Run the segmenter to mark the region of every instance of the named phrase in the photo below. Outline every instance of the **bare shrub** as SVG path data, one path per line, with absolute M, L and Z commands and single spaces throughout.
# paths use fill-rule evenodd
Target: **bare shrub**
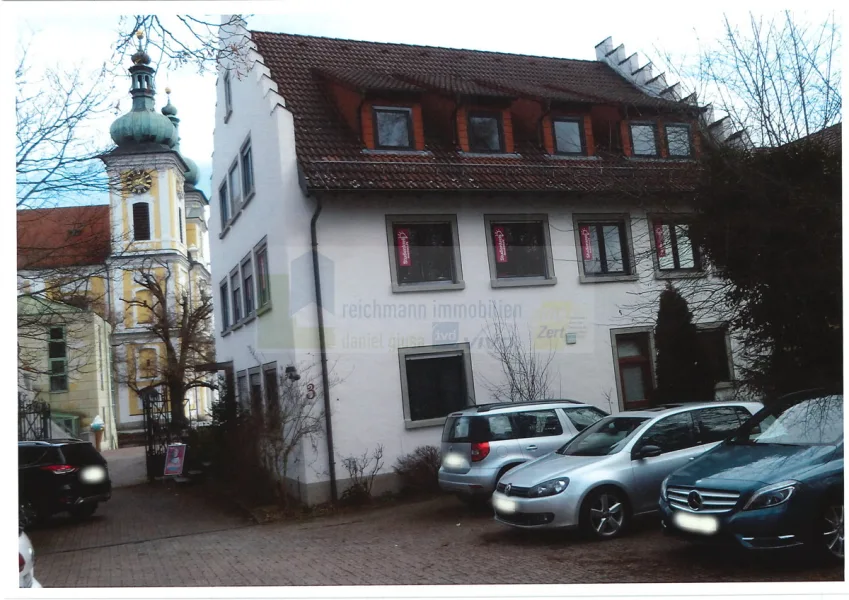
M 368 502 L 371 498 L 372 489 L 375 476 L 383 466 L 383 445 L 379 443 L 370 455 L 367 450 L 360 456 L 350 456 L 342 459 L 342 464 L 348 473 L 351 486 L 342 493 L 340 499 L 343 504 L 354 505 L 360 505 Z
M 418 447 L 411 453 L 401 456 L 397 459 L 393 469 L 401 480 L 403 492 L 411 493 L 431 493 L 439 490 L 438 477 L 438 471 L 441 463 L 440 450 L 434 446 L 427 445 Z

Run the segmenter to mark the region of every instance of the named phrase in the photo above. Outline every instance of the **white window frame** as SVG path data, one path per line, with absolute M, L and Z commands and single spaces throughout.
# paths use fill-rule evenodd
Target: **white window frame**
M 460 290 L 465 288 L 465 283 L 463 279 L 462 265 L 457 218 L 456 214 L 436 214 L 432 215 L 414 214 L 392 214 L 385 216 L 391 280 L 391 288 L 394 293 L 452 290 Z M 454 282 L 428 282 L 405 284 L 399 284 L 398 277 L 397 251 L 394 233 L 394 226 L 397 223 L 423 224 L 432 223 L 447 223 L 451 226 L 453 256 Z
M 243 198 L 242 205 L 244 206 L 252 199 L 255 194 L 255 187 L 256 183 L 255 179 L 254 160 L 250 134 L 247 139 L 240 148 L 238 160 L 241 166 L 241 172 L 240 170 L 242 193 Z M 245 155 L 249 152 L 251 157 L 250 162 L 250 168 L 247 172 L 245 169 Z M 245 173 L 250 172 L 251 185 L 249 189 L 245 187 Z
M 245 313 L 244 319 L 247 320 L 254 318 L 256 315 L 256 281 L 255 270 L 253 260 L 253 252 L 249 252 L 242 260 L 239 267 L 240 273 L 241 292 L 243 303 L 243 310 Z M 251 285 L 250 291 L 252 302 L 252 306 L 249 312 L 246 300 L 246 293 L 247 289 L 245 279 L 248 274 L 251 278 Z M 246 273 L 246 264 L 250 269 L 250 273 Z
M 411 420 L 409 389 L 406 368 L 407 357 L 417 357 L 421 359 L 462 356 L 464 364 L 467 400 L 466 407 L 476 405 L 473 373 L 471 359 L 471 350 L 469 341 L 464 343 L 401 348 L 398 349 L 404 423 L 406 429 L 440 426 L 444 424 L 446 417 L 418 420 Z
M 230 298 L 233 321 L 231 328 L 236 328 L 242 325 L 244 318 L 244 305 L 243 296 L 241 288 L 241 272 L 239 266 L 237 266 L 229 273 L 230 294 Z M 239 317 L 237 317 L 234 293 L 238 294 L 239 304 Z M 238 290 L 233 289 L 233 279 L 235 278 L 239 285 Z
M 229 68 L 224 70 L 223 80 L 224 96 L 225 108 L 224 123 L 227 123 L 232 113 L 232 92 L 230 72 Z
M 49 393 L 65 393 L 69 391 L 70 385 L 70 378 L 68 366 L 69 360 L 68 331 L 66 325 L 50 325 L 47 332 L 48 348 L 47 352 Z M 58 342 L 61 341 L 64 345 L 64 357 L 58 358 L 50 358 L 49 344 L 54 341 Z M 64 377 L 65 384 L 63 389 L 53 389 L 53 381 L 54 377 Z M 61 374 L 53 374 L 53 363 L 59 363 L 65 365 Z M 55 339 L 51 337 L 51 329 L 62 329 L 62 339 Z
M 230 293 L 230 280 L 228 274 L 219 285 L 219 295 L 224 288 L 223 302 L 221 307 L 222 323 L 221 333 L 225 333 L 229 332 L 233 325 L 232 318 L 232 313 Z
M 625 405 L 624 390 L 622 384 L 619 365 L 619 361 L 617 341 L 617 336 L 626 336 L 636 334 L 648 334 L 648 348 L 650 367 L 650 382 L 653 390 L 657 388 L 656 369 L 656 351 L 654 341 L 654 330 L 652 326 L 633 326 L 635 327 L 611 328 L 610 331 L 611 349 L 614 369 L 615 381 L 618 403 L 618 410 L 622 411 L 626 410 Z
M 594 283 L 620 281 L 638 281 L 638 275 L 631 228 L 631 215 L 627 213 L 573 213 L 573 228 L 580 283 Z M 587 275 L 585 271 L 580 232 L 580 224 L 584 223 L 589 224 L 593 223 L 597 224 L 605 222 L 621 222 L 624 227 L 627 247 L 623 249 L 628 255 L 624 257 L 628 268 L 628 273 L 600 274 L 596 275 L 592 274 Z
M 267 237 L 263 237 L 261 241 L 254 246 L 253 253 L 253 260 L 256 295 L 255 300 L 256 308 L 256 314 L 259 315 L 271 309 L 272 305 L 271 280 Z M 257 255 L 264 251 L 265 258 L 267 294 L 267 298 L 264 303 L 260 303 L 260 282 L 259 278 L 260 272 L 258 268 L 259 263 Z
M 485 233 L 487 244 L 487 251 L 492 288 L 513 287 L 548 286 L 557 284 L 554 268 L 554 262 L 551 244 L 549 223 L 547 214 L 484 214 Z M 492 227 L 495 223 L 508 225 L 514 223 L 541 223 L 543 227 L 546 274 L 542 277 L 520 277 L 498 278 Z

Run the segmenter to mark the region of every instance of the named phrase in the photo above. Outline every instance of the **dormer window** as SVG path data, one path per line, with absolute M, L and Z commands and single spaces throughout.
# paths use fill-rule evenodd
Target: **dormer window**
M 585 154 L 582 127 L 583 123 L 581 119 L 573 118 L 558 118 L 553 121 L 555 149 L 555 154 L 566 155 L 581 155 Z
M 473 112 L 469 114 L 468 123 L 468 134 L 470 152 L 495 153 L 504 152 L 503 135 L 502 116 L 500 112 Z
M 676 158 L 689 158 L 692 154 L 692 147 L 690 137 L 690 126 L 685 123 L 676 123 L 665 125 L 668 151 L 669 157 Z
M 630 127 L 632 146 L 632 151 L 634 156 L 649 157 L 654 157 L 658 156 L 658 152 L 656 132 L 654 124 L 646 123 L 632 123 Z
M 376 147 L 380 149 L 405 150 L 410 150 L 414 148 L 413 137 L 413 128 L 412 109 L 403 107 L 383 107 L 375 106 L 373 109 Z

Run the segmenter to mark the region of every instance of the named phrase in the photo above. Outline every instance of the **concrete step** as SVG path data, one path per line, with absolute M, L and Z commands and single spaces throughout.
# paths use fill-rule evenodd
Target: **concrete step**
M 146 445 L 146 439 L 144 430 L 118 430 L 118 447 L 120 448 L 144 446 Z

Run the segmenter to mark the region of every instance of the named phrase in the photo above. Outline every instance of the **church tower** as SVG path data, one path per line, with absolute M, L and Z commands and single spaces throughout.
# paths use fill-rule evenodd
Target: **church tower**
M 116 412 L 119 429 L 130 430 L 141 428 L 142 408 L 136 391 L 161 380 L 167 358 L 165 344 L 152 332 L 160 318 L 154 313 L 160 304 L 149 290 L 139 283 L 145 274 L 151 274 L 162 282 L 167 295 L 166 305 L 173 311 L 184 292 L 197 299 L 201 289 L 208 289 L 209 273 L 205 210 L 209 200 L 195 186 L 198 180 L 198 166 L 180 153 L 177 111 L 169 100 L 160 113 L 155 108 L 155 71 L 143 46 L 143 33 L 138 32 L 138 50 L 132 56 L 130 69 L 132 109 L 111 124 L 110 134 L 117 147 L 102 156 L 110 182 L 111 255 L 107 262 L 110 274 L 109 303 L 112 309 L 114 362 L 117 387 Z M 209 389 L 189 390 L 185 414 L 204 414 L 209 408 Z M 133 300 L 142 302 L 145 306 L 127 304 Z

